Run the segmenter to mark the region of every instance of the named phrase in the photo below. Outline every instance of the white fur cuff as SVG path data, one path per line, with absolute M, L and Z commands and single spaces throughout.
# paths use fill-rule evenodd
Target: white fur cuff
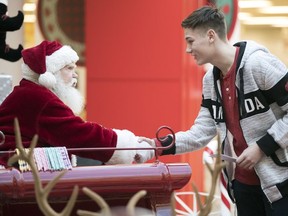
M 122 130 L 112 129 L 116 132 L 117 136 L 117 143 L 116 148 L 136 148 L 138 141 L 137 137 L 130 131 L 126 130 Z M 136 154 L 136 150 L 115 150 L 112 156 L 108 162 L 105 163 L 107 164 L 132 164 L 133 161 Z

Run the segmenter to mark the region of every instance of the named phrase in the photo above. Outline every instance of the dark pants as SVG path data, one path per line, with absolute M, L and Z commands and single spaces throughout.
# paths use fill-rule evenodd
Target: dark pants
M 235 180 L 233 183 L 233 186 L 236 203 L 237 210 L 238 216 L 288 216 L 288 196 L 285 197 L 271 204 L 266 197 L 262 190 L 260 186 L 253 186 L 244 184 L 239 182 Z

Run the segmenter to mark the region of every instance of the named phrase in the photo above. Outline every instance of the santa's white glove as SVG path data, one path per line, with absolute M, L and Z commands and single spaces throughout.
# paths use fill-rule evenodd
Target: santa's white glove
M 116 148 L 136 148 L 138 145 L 138 137 L 135 136 L 131 131 L 127 130 L 124 130 L 112 129 L 116 132 L 117 136 L 117 141 Z M 104 164 L 106 164 L 110 165 L 115 164 L 131 164 L 135 161 L 134 160 L 136 154 L 136 150 L 115 150 L 112 156 L 109 160 L 109 161 Z
M 144 150 L 136 150 L 135 162 L 138 163 L 143 163 L 155 157 L 155 150 L 146 150 L 142 149 Z M 155 143 L 153 139 L 151 139 L 144 137 L 139 137 L 138 142 L 139 142 L 137 146 L 139 148 L 148 148 L 155 147 Z

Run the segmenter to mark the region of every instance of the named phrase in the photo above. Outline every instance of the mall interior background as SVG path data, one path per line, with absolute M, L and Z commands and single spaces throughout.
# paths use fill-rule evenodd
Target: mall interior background
M 78 70 L 80 81 L 78 87 L 86 97 L 86 112 L 81 115 L 88 120 L 95 121 L 107 127 L 122 128 L 127 128 L 139 135 L 154 137 L 158 127 L 162 125 L 168 125 L 175 131 L 188 129 L 196 117 L 201 100 L 201 80 L 204 73 L 205 67 L 198 67 L 192 58 L 185 53 L 185 43 L 180 25 L 182 19 L 198 7 L 205 4 L 205 0 L 180 0 L 174 1 L 160 0 L 156 1 L 152 0 L 111 0 L 107 1 L 97 0 L 85 0 L 85 13 L 83 18 L 85 24 L 82 28 L 85 34 L 85 64 L 79 65 Z M 264 45 L 287 65 L 288 35 L 288 6 L 286 0 L 240 0 L 239 4 L 237 20 L 231 39 L 231 43 L 241 40 L 254 40 Z M 13 48 L 22 43 L 25 48 L 31 47 L 43 40 L 43 34 L 38 26 L 37 7 L 37 0 L 8 0 L 8 11 L 10 16 L 15 16 L 18 10 L 24 11 L 25 19 L 22 28 L 16 32 L 8 32 L 6 42 Z M 174 157 L 168 156 L 161 158 L 164 162 L 190 162 L 193 171 L 191 180 L 203 190 L 205 183 L 205 174 L 202 162 L 202 151 L 196 152 Z M 12 63 L 0 59 L 0 74 L 12 75 L 13 85 L 17 85 L 21 78 L 21 66 L 22 60 Z M 70 3 L 74 1 L 58 0 L 64 2 Z M 186 189 L 191 189 L 190 183 Z M 45 19 L 43 12 L 40 16 Z

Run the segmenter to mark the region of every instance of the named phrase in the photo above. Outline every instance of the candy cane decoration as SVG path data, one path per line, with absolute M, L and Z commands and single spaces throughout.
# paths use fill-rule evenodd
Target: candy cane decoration
M 223 174 L 224 173 L 221 173 L 220 178 L 220 185 L 221 201 L 221 210 L 222 216 L 227 216 L 225 215 L 230 216 L 231 214 L 231 203 L 230 198 L 227 191 L 226 187 L 227 185 L 224 179 Z
M 219 188 L 220 186 L 221 204 L 221 216 L 231 216 L 231 201 L 229 197 L 228 193 L 226 189 L 227 184 L 226 183 L 224 178 L 223 173 L 221 173 L 220 177 Z M 205 148 L 203 154 L 203 163 L 207 163 L 211 164 L 215 162 L 214 161 L 212 157 L 210 155 L 217 153 L 217 147 L 218 143 L 217 140 L 212 140 Z

